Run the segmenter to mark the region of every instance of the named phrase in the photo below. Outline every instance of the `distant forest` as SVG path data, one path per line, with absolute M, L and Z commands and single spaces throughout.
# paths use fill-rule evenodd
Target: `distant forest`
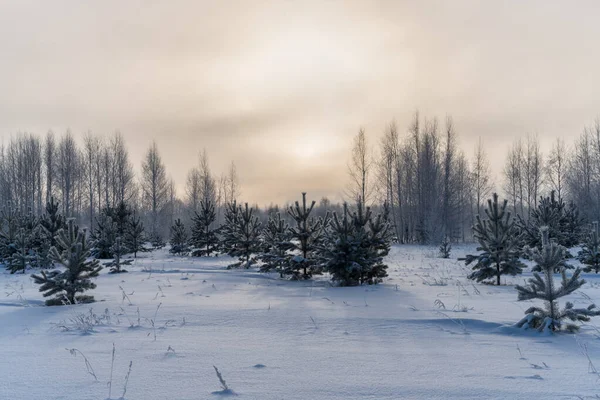
M 508 200 L 511 211 L 526 220 L 541 198 L 553 192 L 557 200 L 577 206 L 583 218 L 590 222 L 600 220 L 600 119 L 587 128 L 570 144 L 557 139 L 548 155 L 541 153 L 538 137 L 530 135 L 513 143 L 507 155 L 500 183 L 493 183 L 485 148 L 480 140 L 473 154 L 467 154 L 457 146 L 457 133 L 450 116 L 441 124 L 437 118 L 424 118 L 417 113 L 403 135 L 395 123 L 390 123 L 379 143 L 370 143 L 364 130 L 360 129 L 354 139 L 348 165 L 348 183 L 344 196 L 349 203 L 355 203 L 359 198 L 378 212 L 386 213 L 394 230 L 396 240 L 402 243 L 438 243 L 446 236 L 455 241 L 472 241 L 471 227 L 477 214 L 481 213 L 494 188 Z M 216 207 L 217 218 L 214 224 L 221 224 L 225 207 L 235 200 L 241 204 L 240 179 L 233 161 L 226 174 L 218 176 L 212 173 L 206 151 L 200 152 L 197 166 L 187 173 L 184 193 L 177 194 L 155 142 L 150 146 L 142 162 L 140 174 L 136 176 L 123 136 L 119 133 L 106 137 L 87 133 L 80 142 L 69 131 L 59 137 L 51 132 L 43 136 L 27 133 L 19 133 L 0 149 L 0 203 L 22 214 L 42 215 L 51 197 L 59 201 L 61 213 L 76 220 L 78 224 L 93 229 L 100 211 L 125 203 L 141 217 L 149 231 L 166 239 L 173 223 L 177 218 L 189 223 L 203 200 L 210 200 Z M 322 216 L 329 210 L 340 210 L 342 206 L 324 198 L 316 199 L 315 216 Z M 277 204 L 261 209 L 256 206 L 259 218 L 266 220 L 267 215 L 280 209 Z M 284 211 L 282 217 L 289 218 Z

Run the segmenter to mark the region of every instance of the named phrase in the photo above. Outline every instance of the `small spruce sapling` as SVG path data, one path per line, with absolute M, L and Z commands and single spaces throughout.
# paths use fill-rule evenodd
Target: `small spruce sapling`
M 36 254 L 36 258 L 35 262 L 36 266 L 43 268 L 51 268 L 53 263 L 49 256 L 49 251 L 52 246 L 56 246 L 56 242 L 55 238 L 60 230 L 66 228 L 66 221 L 63 215 L 59 213 L 59 203 L 52 196 L 49 201 L 46 203 L 45 214 L 40 218 L 38 226 L 35 231 L 34 240 L 36 243 L 35 250 Z
M 445 235 L 440 245 L 439 250 L 439 256 L 442 258 L 446 259 L 450 258 L 451 252 L 452 247 L 450 239 L 447 235 Z
M 277 212 L 270 215 L 266 226 L 261 235 L 263 246 L 262 252 L 259 258 L 263 263 L 260 268 L 261 272 L 277 271 L 282 278 L 286 262 L 287 252 L 291 249 L 289 225 L 282 219 L 280 213 Z
M 18 219 L 16 212 L 9 201 L 0 214 L 0 257 L 4 262 L 9 263 L 15 251 L 14 245 L 19 228 Z
M 524 286 L 517 285 L 518 301 L 537 299 L 544 301 L 544 307 L 533 306 L 525 311 L 526 316 L 516 326 L 525 329 L 536 329 L 541 332 L 550 333 L 561 330 L 564 320 L 577 321 L 589 321 L 590 317 L 600 315 L 600 310 L 596 310 L 596 306 L 592 304 L 586 308 L 576 309 L 572 302 L 567 302 L 564 309 L 560 310 L 558 302 L 559 298 L 570 294 L 579 289 L 586 282 L 580 277 L 581 269 L 577 268 L 571 277 L 567 277 L 565 268 L 559 267 L 564 263 L 565 255 L 565 248 L 549 240 L 549 233 L 546 227 L 540 228 L 542 240 L 542 248 L 527 248 L 529 257 L 535 262 L 539 272 L 533 272 L 533 278 L 528 278 L 528 284 Z M 559 287 L 555 286 L 553 275 L 556 268 L 560 268 L 561 282 Z M 570 323 L 564 327 L 570 332 L 576 332 L 580 327 Z
M 171 253 L 179 255 L 187 253 L 189 250 L 188 244 L 187 246 L 188 238 L 186 228 L 182 221 L 178 218 L 170 228 L 170 243 L 171 247 L 170 251 Z
M 256 216 L 254 216 L 254 209 L 245 203 L 244 208 L 240 207 L 238 212 L 236 228 L 234 232 L 235 242 L 235 248 L 228 254 L 233 257 L 238 257 L 239 261 L 227 267 L 234 268 L 238 267 L 249 268 L 256 262 L 256 258 L 251 256 L 260 253 L 261 249 L 260 235 L 261 233 L 261 224 Z
M 45 232 L 50 242 L 50 247 L 56 246 L 56 242 L 55 238 L 60 230 L 66 228 L 66 222 L 64 216 L 59 213 L 59 202 L 55 202 L 54 198 L 53 197 L 47 202 L 46 207 L 46 211 L 40 220 L 40 224 Z
M 292 279 L 310 279 L 312 275 L 321 273 L 321 269 L 317 262 L 317 252 L 322 242 L 325 229 L 329 223 L 329 213 L 325 213 L 325 218 L 314 218 L 310 216 L 316 203 L 313 200 L 309 206 L 307 206 L 306 197 L 306 192 L 302 192 L 302 206 L 297 200 L 294 205 L 289 207 L 288 213 L 294 221 L 294 224 L 290 227 L 292 250 L 288 255 L 286 265 L 285 274 L 292 276 Z
M 33 274 L 32 277 L 35 283 L 41 285 L 39 290 L 43 293 L 44 297 L 55 296 L 46 301 L 46 305 L 57 305 L 94 302 L 93 296 L 77 294 L 97 287 L 91 279 L 97 277 L 102 268 L 97 260 L 87 260 L 90 255 L 90 251 L 86 237 L 85 231 L 81 231 L 72 219 L 69 219 L 66 230 L 60 230 L 56 240 L 60 250 L 56 247 L 50 248 L 50 256 L 53 261 L 66 267 L 65 271 L 55 270 L 48 273 L 42 270 L 40 275 Z
M 372 284 L 380 282 L 387 274 L 387 267 L 383 262 L 383 258 L 389 251 L 390 234 L 388 234 L 389 226 L 380 215 L 373 219 L 370 208 L 366 207 L 359 201 L 355 212 L 349 213 L 347 204 L 344 204 L 343 213 L 341 218 L 334 212 L 332 221 L 326 229 L 323 243 L 320 248 L 319 255 L 323 268 L 332 275 L 332 279 L 343 286 L 361 285 L 365 283 Z
M 224 214 L 224 222 L 219 228 L 221 247 L 223 252 L 231 256 L 232 252 L 236 250 L 237 242 L 236 233 L 240 208 L 235 200 L 234 201 L 226 204 Z
M 150 240 L 149 240 L 153 250 L 155 250 L 162 249 L 166 244 L 165 240 L 162 237 L 157 231 L 156 233 L 152 234 L 151 235 Z
M 120 201 L 117 206 L 113 207 L 109 207 L 104 210 L 104 213 L 112 219 L 116 226 L 116 232 L 117 236 L 124 237 L 126 233 L 129 228 L 129 221 L 132 215 L 132 211 L 125 201 Z
M 134 254 L 134 258 L 137 258 L 137 252 L 147 252 L 148 250 L 145 246 L 145 236 L 144 238 L 145 229 L 140 217 L 137 217 L 134 212 L 133 214 L 128 220 L 127 224 L 128 224 L 127 228 L 125 232 L 125 241 L 126 245 L 130 251 Z
M 191 242 L 194 248 L 192 255 L 197 256 L 209 256 L 217 251 L 218 243 L 217 231 L 213 226 L 216 219 L 216 215 L 214 203 L 208 199 L 203 199 L 200 204 L 200 212 L 195 212 L 195 216 L 193 218 L 194 225 L 192 229 Z
M 560 197 L 556 198 L 555 191 L 551 191 L 550 196 L 546 197 L 540 197 L 538 204 L 531 212 L 529 218 L 526 220 L 519 215 L 517 225 L 521 235 L 523 244 L 532 247 L 541 248 L 540 231 L 540 227 L 547 227 L 549 232 L 549 238 L 568 249 L 580 243 L 582 237 L 583 219 L 579 216 L 579 212 L 576 206 L 572 202 L 568 207 Z M 567 250 L 566 257 L 570 258 L 572 257 Z
M 514 275 L 521 274 L 525 266 L 519 259 L 520 252 L 519 247 L 520 238 L 511 215 L 507 210 L 507 199 L 500 205 L 498 201 L 498 195 L 494 193 L 493 198 L 488 200 L 488 205 L 485 211 L 488 219 L 483 219 L 478 215 L 476 219 L 476 224 L 473 228 L 475 238 L 480 245 L 476 249 L 482 253 L 475 255 L 468 255 L 464 258 L 459 258 L 468 266 L 474 262 L 473 271 L 468 277 L 478 282 L 495 279 L 498 286 L 502 275 Z
M 29 247 L 29 241 L 28 236 L 25 229 L 21 228 L 18 232 L 12 245 L 14 249 L 14 252 L 7 267 L 11 274 L 18 272 L 22 272 L 24 275 L 28 264 L 29 266 L 33 258 L 34 257 L 30 254 Z
M 600 238 L 598 222 L 594 221 L 581 250 L 578 254 L 578 260 L 585 265 L 584 272 L 593 272 L 597 273 L 600 272 Z
M 130 265 L 134 261 L 131 259 L 121 260 L 122 256 L 127 253 L 127 249 L 122 245 L 122 241 L 120 236 L 116 238 L 115 243 L 111 249 L 114 259 L 104 265 L 110 269 L 109 273 L 113 274 L 118 273 L 124 273 L 129 272 L 126 270 L 121 267 L 125 265 Z
M 109 259 L 113 257 L 111 249 L 115 242 L 117 235 L 117 224 L 113 221 L 112 217 L 107 214 L 106 210 L 96 218 L 96 226 L 91 235 L 93 244 L 93 247 L 91 253 L 96 259 Z

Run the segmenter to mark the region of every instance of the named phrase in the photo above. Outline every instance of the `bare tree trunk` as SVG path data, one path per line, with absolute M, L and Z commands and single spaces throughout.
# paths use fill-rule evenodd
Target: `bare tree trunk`
M 372 163 L 372 159 L 364 129 L 360 128 L 359 132 L 355 138 L 351 154 L 351 160 L 348 166 L 348 173 L 350 177 L 350 184 L 347 189 L 347 196 L 354 201 L 361 201 L 366 205 L 370 204 L 372 191 L 370 178 Z

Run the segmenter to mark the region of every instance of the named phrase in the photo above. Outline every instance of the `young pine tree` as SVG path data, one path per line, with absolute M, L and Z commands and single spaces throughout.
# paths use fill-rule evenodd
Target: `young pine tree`
M 389 252 L 389 244 L 388 225 L 380 214 L 374 221 L 369 206 L 365 209 L 362 202 L 358 202 L 356 211 L 350 215 L 347 204 L 344 205 L 341 219 L 334 211 L 332 223 L 326 228 L 323 243 L 319 251 L 319 255 L 323 268 L 332 275 L 332 279 L 342 286 L 350 286 L 379 283 L 387 274 L 387 267 L 383 262 L 383 257 Z
M 475 255 L 468 255 L 460 260 L 464 260 L 467 266 L 475 262 L 472 268 L 473 272 L 467 277 L 479 282 L 493 279 L 495 278 L 497 285 L 501 284 L 500 279 L 502 275 L 515 275 L 520 274 L 525 266 L 519 259 L 519 248 L 520 238 L 511 215 L 507 210 L 507 199 L 500 205 L 498 201 L 498 195 L 494 192 L 493 199 L 488 199 L 488 206 L 485 211 L 487 219 L 482 219 L 478 214 L 476 224 L 473 228 L 475 238 L 479 244 L 477 250 L 482 253 Z
M 144 246 L 145 242 L 145 237 L 144 235 L 145 231 L 144 226 L 140 218 L 135 215 L 135 213 L 128 219 L 128 227 L 125 232 L 125 239 L 126 247 L 134 254 L 134 258 L 137 258 L 137 252 L 145 252 L 149 250 Z
M 566 207 L 560 224 L 563 235 L 564 241 L 562 245 L 569 248 L 579 245 L 585 237 L 586 233 L 584 218 L 580 215 L 578 208 L 574 202 L 570 202 L 568 206 Z
M 125 201 L 120 201 L 117 206 L 113 207 L 106 208 L 103 212 L 112 219 L 113 222 L 116 226 L 116 235 L 122 238 L 124 238 L 127 232 L 130 228 L 129 222 L 133 213 Z
M 592 226 L 584 243 L 581 250 L 578 254 L 578 260 L 586 266 L 583 270 L 586 272 L 590 272 L 594 271 L 596 273 L 600 272 L 600 237 L 598 223 L 596 220 L 592 225 Z
M 122 245 L 122 241 L 120 236 L 117 237 L 114 244 L 111 249 L 114 259 L 104 265 L 110 269 L 109 273 L 113 274 L 118 273 L 124 273 L 129 272 L 121 267 L 125 265 L 130 265 L 133 261 L 132 259 L 122 260 L 122 256 L 128 252 L 126 247 Z
M 188 242 L 188 235 L 185 226 L 181 220 L 182 219 L 177 219 L 174 224 L 170 229 L 170 243 L 171 247 L 170 251 L 171 253 L 179 255 L 187 253 L 189 251 Z
M 532 210 L 528 219 L 524 220 L 522 216 L 518 216 L 517 226 L 520 232 L 523 244 L 530 247 L 536 247 L 541 249 L 540 230 L 544 226 L 548 231 L 550 239 L 554 240 L 559 244 L 563 243 L 562 233 L 560 223 L 564 213 L 564 202 L 555 199 L 554 191 L 552 191 L 550 197 L 540 197 L 537 207 Z
M 191 243 L 194 248 L 192 255 L 197 256 L 208 256 L 217 251 L 218 243 L 217 231 L 213 226 L 216 219 L 215 206 L 209 199 L 203 199 L 200 204 L 200 213 L 196 212 L 193 221 L 194 225 L 192 229 L 191 239 Z
M 14 252 L 6 268 L 13 274 L 17 272 L 21 272 L 25 274 L 26 269 L 33 259 L 33 257 L 30 252 L 30 241 L 27 233 L 24 228 L 20 228 L 16 236 L 13 244 Z
M 113 257 L 112 248 L 115 243 L 117 235 L 117 226 L 110 216 L 103 212 L 96 219 L 96 226 L 91 236 L 93 242 L 92 255 L 98 259 L 109 259 Z
M 14 253 L 7 264 L 7 268 L 11 274 L 18 272 L 22 272 L 24 274 L 27 267 L 30 266 L 36 266 L 36 260 L 35 253 L 39 243 L 37 239 L 36 233 L 38 229 L 38 220 L 31 211 L 30 213 L 18 216 L 18 222 L 17 233 L 11 246 Z
M 85 231 L 80 231 L 71 218 L 67 225 L 67 229 L 59 231 L 56 239 L 57 245 L 61 250 L 53 246 L 50 251 L 50 256 L 54 262 L 65 266 L 65 271 L 55 270 L 48 273 L 42 271 L 40 275 L 33 274 L 32 277 L 35 283 L 41 285 L 39 290 L 43 293 L 44 297 L 55 296 L 46 301 L 46 305 L 57 305 L 94 302 L 93 296 L 77 294 L 97 287 L 91 279 L 98 276 L 99 272 L 102 268 L 97 260 L 87 260 L 90 254 Z
M 232 264 L 227 268 L 234 268 L 238 267 L 249 268 L 257 261 L 252 255 L 260 253 L 261 249 L 260 235 L 261 233 L 261 224 L 256 216 L 254 216 L 254 209 L 246 203 L 244 208 L 240 207 L 236 220 L 237 222 L 234 234 L 235 246 L 228 254 L 233 257 L 238 257 L 239 262 Z
M 66 228 L 66 224 L 64 216 L 59 213 L 59 203 L 55 201 L 52 196 L 51 199 L 47 202 L 45 212 L 40 221 L 40 224 L 44 231 L 49 242 L 49 247 L 56 246 L 56 238 L 60 230 Z
M 49 251 L 52 246 L 52 242 L 46 231 L 40 222 L 33 231 L 30 238 L 30 242 L 32 251 L 30 265 L 35 268 L 47 269 L 52 267 L 53 263 L 49 256 Z
M 0 214 L 0 257 L 3 262 L 9 263 L 12 258 L 12 256 L 15 252 L 15 246 L 16 236 L 19 230 L 19 221 L 16 213 L 10 202 L 5 207 Z
M 541 197 L 537 207 L 531 211 L 530 218 L 526 221 L 519 215 L 517 225 L 525 245 L 541 249 L 540 229 L 545 226 L 548 230 L 550 239 L 567 248 L 572 247 L 580 243 L 582 234 L 583 221 L 579 214 L 577 207 L 572 202 L 568 208 L 561 199 L 556 199 L 554 190 L 549 197 Z M 567 251 L 567 258 L 572 257 Z
M 281 217 L 280 212 L 270 213 L 267 225 L 261 235 L 263 245 L 262 252 L 259 257 L 263 264 L 259 267 L 261 272 L 277 271 L 282 278 L 286 263 L 287 253 L 292 247 L 290 240 L 291 239 L 289 226 Z
M 325 213 L 325 218 L 314 219 L 310 215 L 316 203 L 312 201 L 311 205 L 307 207 L 306 200 L 306 193 L 302 192 L 302 207 L 297 200 L 294 205 L 289 207 L 288 213 L 293 219 L 295 223 L 290 229 L 292 240 L 292 253 L 288 255 L 287 264 L 284 273 L 292 276 L 292 279 L 309 279 L 313 274 L 317 274 L 321 272 L 316 259 L 316 253 L 320 245 L 323 238 L 324 229 L 329 224 L 329 213 Z
M 222 251 L 227 254 L 230 254 L 236 250 L 237 241 L 236 238 L 236 232 L 238 224 L 238 216 L 241 208 L 237 206 L 237 202 L 235 201 L 226 204 L 224 215 L 224 221 L 219 229 L 221 246 Z
M 439 253 L 440 257 L 446 259 L 450 258 L 451 252 L 452 247 L 450 239 L 447 235 L 445 235 L 440 245 L 439 249 Z
M 156 233 L 151 234 L 149 238 L 150 245 L 151 245 L 153 250 L 162 249 L 166 244 L 165 240 L 162 237 L 158 232 L 154 232 Z
M 571 277 L 567 278 L 565 269 L 560 267 L 565 261 L 565 248 L 549 240 L 549 230 L 543 227 L 541 228 L 542 249 L 528 248 L 529 257 L 536 263 L 537 270 L 541 271 L 542 275 L 538 272 L 533 272 L 533 278 L 529 278 L 527 286 L 517 285 L 518 301 L 536 299 L 544 300 L 544 308 L 534 306 L 525 311 L 526 316 L 516 326 L 526 329 L 530 328 L 549 333 L 560 330 L 562 326 L 563 320 L 578 321 L 589 321 L 590 317 L 600 315 L 600 310 L 595 310 L 595 304 L 583 309 L 575 309 L 573 303 L 567 302 L 563 310 L 559 309 L 558 299 L 572 293 L 583 285 L 585 281 L 579 277 L 581 271 L 578 267 Z M 560 268 L 562 279 L 559 287 L 555 287 L 553 275 L 556 268 Z M 571 332 L 577 331 L 579 327 L 573 324 L 567 324 L 566 329 Z

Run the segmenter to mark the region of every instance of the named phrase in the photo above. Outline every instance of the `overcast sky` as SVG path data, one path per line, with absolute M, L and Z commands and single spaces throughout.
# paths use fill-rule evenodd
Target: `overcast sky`
M 317 199 L 324 194 L 336 199 L 344 188 L 350 140 L 363 125 L 375 145 L 385 127 L 393 118 L 404 132 L 417 108 L 424 116 L 453 116 L 463 149 L 470 155 L 478 137 L 482 137 L 495 171 L 500 171 L 507 148 L 515 138 L 537 132 L 545 150 L 556 137 L 575 137 L 600 114 L 599 1 L 328 1 L 106 1 L 0 1 L 0 131 L 5 141 L 20 130 L 43 134 L 50 128 L 60 135 L 68 128 L 79 137 L 87 130 L 100 134 L 122 131 L 137 169 L 149 144 L 156 139 L 169 173 L 182 189 L 187 171 L 197 162 L 198 153 L 206 147 L 214 172 L 224 171 L 231 160 L 237 163 L 244 200 L 261 204 L 296 199 L 302 190 Z

